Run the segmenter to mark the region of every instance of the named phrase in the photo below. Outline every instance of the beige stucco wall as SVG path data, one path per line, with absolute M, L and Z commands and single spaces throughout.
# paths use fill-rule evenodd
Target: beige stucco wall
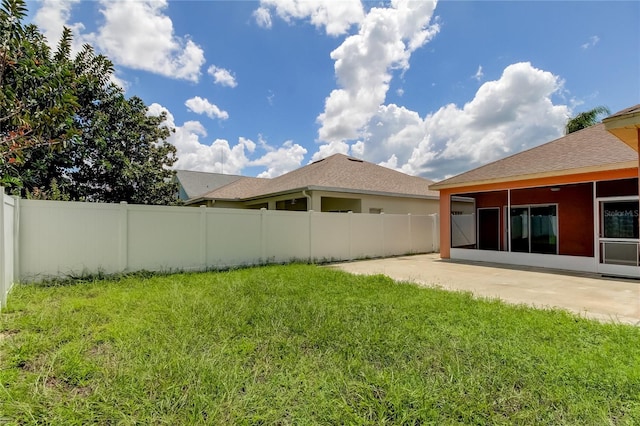
M 395 197 L 375 195 L 348 193 L 340 193 L 324 191 L 313 191 L 312 197 L 314 210 L 320 211 L 322 197 L 339 198 L 351 198 L 360 200 L 361 213 L 369 213 L 371 209 L 381 209 L 382 212 L 389 214 L 431 214 L 439 212 L 439 200 L 435 199 L 423 199 L 404 197 Z
M 308 210 L 320 211 L 341 210 L 351 210 L 355 213 L 367 213 L 380 211 L 389 214 L 409 214 L 421 215 L 439 213 L 439 200 L 404 197 L 399 197 L 327 191 L 308 191 L 307 195 L 310 197 L 310 203 L 301 192 L 283 195 L 245 202 L 222 201 L 208 202 L 207 207 L 224 208 L 258 209 L 263 207 L 272 210 L 300 210 L 306 210 L 305 205 L 309 203 Z M 473 209 L 473 203 L 454 202 L 455 209 L 471 213 Z M 298 200 L 293 206 L 289 204 L 294 197 Z M 346 202 L 340 202 L 341 198 Z
M 456 212 L 456 214 L 462 214 L 466 215 L 475 213 L 475 202 L 473 198 L 454 197 L 451 201 L 451 212 Z

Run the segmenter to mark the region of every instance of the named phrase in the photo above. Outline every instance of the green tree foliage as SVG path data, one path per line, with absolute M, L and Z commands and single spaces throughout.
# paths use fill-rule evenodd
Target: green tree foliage
M 0 181 L 18 186 L 23 183 L 19 175 L 19 166 L 24 163 L 24 150 L 42 147 L 55 148 L 74 136 L 75 130 L 72 125 L 74 112 L 78 106 L 73 93 L 73 75 L 70 61 L 53 59 L 42 35 L 34 25 L 23 26 L 22 21 L 26 15 L 26 8 L 23 0 L 2 0 L 0 11 L 0 165 L 1 171 Z M 70 37 L 68 31 L 65 36 Z
M 137 97 L 126 99 L 118 88 L 110 84 L 105 90 L 99 89 L 99 97 L 93 96 L 94 102 L 85 104 L 79 113 L 78 125 L 81 130 L 82 137 L 72 153 L 72 161 L 75 167 L 70 174 L 72 182 L 70 192 L 73 198 L 93 201 L 114 202 L 125 201 L 144 204 L 170 203 L 176 199 L 177 188 L 172 182 L 173 172 L 166 168 L 176 161 L 174 146 L 164 142 L 170 134 L 170 129 L 162 125 L 165 116 L 147 116 L 148 109 L 141 99 Z
M 176 148 L 166 141 L 172 130 L 163 125 L 165 116 L 149 116 L 147 106 L 138 97 L 126 98 L 122 89 L 112 83 L 113 65 L 104 55 L 96 55 L 91 45 L 85 45 L 75 57 L 71 57 L 72 32 L 66 28 L 53 55 L 36 26 L 22 26 L 26 11 L 24 0 L 2 0 L 0 20 L 0 183 L 23 196 L 93 201 L 153 204 L 171 204 L 176 202 L 177 187 L 170 167 L 176 160 Z
M 565 134 L 569 134 L 577 131 L 594 125 L 599 122 L 598 118 L 602 115 L 607 115 L 611 114 L 610 110 L 605 106 L 599 106 L 587 111 L 578 114 L 573 118 L 568 121 L 565 128 Z

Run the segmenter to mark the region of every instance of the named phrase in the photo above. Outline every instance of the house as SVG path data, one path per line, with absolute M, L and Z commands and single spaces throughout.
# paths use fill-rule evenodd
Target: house
M 637 128 L 640 123 L 640 104 L 613 115 L 596 125 L 431 185 L 430 189 L 440 191 L 440 245 L 442 258 L 482 261 L 519 265 L 534 266 L 626 276 L 640 277 L 639 257 L 639 220 Z M 474 205 L 472 214 L 452 214 L 452 200 L 455 196 L 470 199 Z M 619 136 L 625 134 L 630 142 L 624 143 Z M 629 125 L 629 116 L 637 123 Z
M 186 201 L 197 196 L 211 191 L 240 179 L 242 179 L 242 176 L 221 174 L 184 170 L 176 170 L 176 178 L 179 188 L 178 198 L 183 201 Z
M 204 205 L 212 207 L 301 211 L 342 212 L 364 213 L 429 214 L 437 213 L 439 208 L 439 192 L 429 190 L 430 180 L 409 175 L 355 158 L 340 154 L 335 154 L 275 178 L 270 179 L 262 178 L 242 177 L 224 185 L 190 198 L 185 204 L 190 205 Z M 216 176 L 212 176 L 212 181 L 216 180 Z

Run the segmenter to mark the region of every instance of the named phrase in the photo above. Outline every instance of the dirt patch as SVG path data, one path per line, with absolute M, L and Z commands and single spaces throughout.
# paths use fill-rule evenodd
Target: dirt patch
M 0 331 L 0 341 L 7 339 L 19 333 L 19 330 L 7 330 L 3 331 Z
M 63 380 L 53 376 L 48 376 L 44 383 L 47 388 L 59 390 L 74 396 L 87 397 L 92 393 L 92 389 L 88 386 L 79 386 L 71 384 Z

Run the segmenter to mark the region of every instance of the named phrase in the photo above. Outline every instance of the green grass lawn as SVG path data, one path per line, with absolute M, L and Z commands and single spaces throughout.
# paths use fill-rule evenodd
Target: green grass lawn
M 99 424 L 577 424 L 581 425 L 640 424 L 640 329 L 632 326 L 596 323 L 561 311 L 544 311 L 473 298 L 469 295 L 396 283 L 382 276 L 364 277 L 310 265 L 263 267 L 227 272 L 143 277 L 56 286 L 17 285 L 11 293 L 8 308 L 0 314 L 0 423 Z

